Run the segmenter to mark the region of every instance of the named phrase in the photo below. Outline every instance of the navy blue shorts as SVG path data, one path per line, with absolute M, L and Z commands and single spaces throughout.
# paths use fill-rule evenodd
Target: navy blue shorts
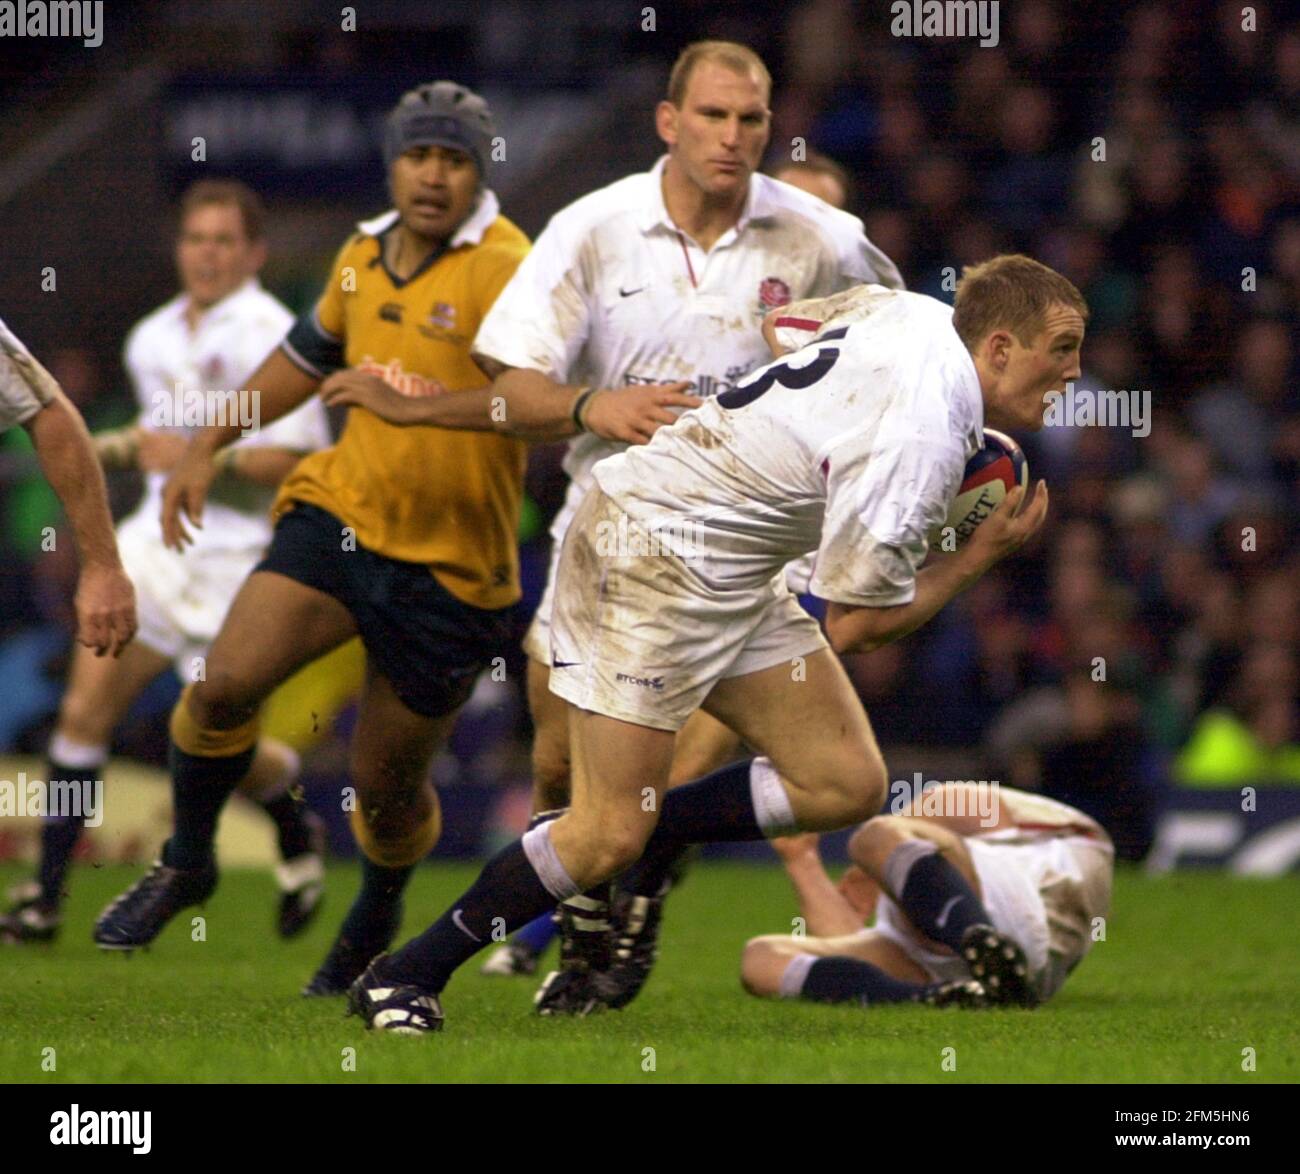
M 330 513 L 312 504 L 298 503 L 278 520 L 268 552 L 254 570 L 278 573 L 339 600 L 353 616 L 372 667 L 390 682 L 399 697 L 413 712 L 434 718 L 456 710 L 469 696 L 479 673 L 497 656 L 508 650 L 513 633 L 513 607 L 487 611 L 462 602 L 445 589 L 425 565 L 386 558 L 357 543 L 354 550 L 343 549 L 344 523 Z

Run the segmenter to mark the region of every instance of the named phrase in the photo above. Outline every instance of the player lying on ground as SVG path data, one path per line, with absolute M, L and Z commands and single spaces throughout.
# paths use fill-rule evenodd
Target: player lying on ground
M 667 152 L 650 171 L 622 178 L 558 211 L 491 309 L 473 342 L 476 359 L 511 405 L 521 405 L 513 389 L 566 403 L 586 386 L 600 390 L 591 406 L 624 396 L 630 385 L 662 384 L 685 407 L 726 391 L 770 356 L 760 329 L 765 311 L 795 299 L 819 297 L 867 282 L 901 286 L 896 266 L 866 239 L 861 221 L 804 192 L 756 172 L 770 138 L 770 76 L 759 56 L 732 41 L 688 45 L 670 73 L 665 97 L 655 108 L 655 129 Z M 586 431 L 570 441 L 563 466 L 570 480 L 564 504 L 551 525 L 552 555 L 547 585 L 525 639 L 528 702 L 535 729 L 533 745 L 534 813 L 554 810 L 569 802 L 570 764 L 567 706 L 549 691 L 551 622 L 560 554 L 566 530 L 593 484 L 591 470 L 601 460 L 627 446 Z M 574 925 L 604 925 L 611 916 L 619 938 L 630 906 L 610 907 L 609 894 L 589 894 L 563 906 L 562 968 L 604 967 L 607 934 L 575 932 Z M 676 743 L 670 785 L 701 777 L 740 755 L 739 738 L 702 711 L 691 716 Z M 542 1012 L 566 1010 L 566 984 L 552 978 L 538 1001 Z
M 858 827 L 848 845 L 852 863 L 836 885 L 822 867 L 815 834 L 773 840 L 798 896 L 803 934 L 758 936 L 746 944 L 741 963 L 741 983 L 754 995 L 866 1004 L 914 1001 L 986 1006 L 1009 980 L 1018 993 L 1014 1001 L 1030 1006 L 1052 997 L 1090 949 L 1097 920 L 1109 914 L 1114 856 L 1111 840 L 1094 820 L 1063 803 L 995 784 L 944 783 L 896 814 L 880 814 Z M 1022 948 L 1026 971 L 984 970 L 973 945 L 963 950 L 963 925 L 988 925 Z
M 1018 487 L 956 553 L 923 569 L 930 532 L 944 521 L 970 456 L 983 444 L 983 423 L 1013 430 L 1042 427 L 1046 395 L 1077 376 L 1087 306 L 1065 278 L 1027 257 L 1001 256 L 964 271 L 953 309 L 922 295 L 870 286 L 875 309 L 861 321 L 832 331 L 658 431 L 650 443 L 603 460 L 565 541 L 553 620 L 551 689 L 571 704 L 572 805 L 493 857 L 473 886 L 427 932 L 368 967 L 350 991 L 350 1006 L 373 1026 L 426 1032 L 442 1026 L 438 995 L 455 969 L 504 926 L 506 932 L 637 863 L 637 892 L 655 894 L 684 843 L 830 830 L 876 815 L 884 802 L 886 771 L 866 714 L 834 652 L 867 651 L 911 632 L 1036 532 L 1047 514 L 1047 486 L 1039 481 L 1029 502 Z M 675 733 L 701 705 L 763 756 L 667 792 Z M 781 578 L 788 562 L 817 550 L 811 592 L 828 601 L 828 642 Z M 1004 939 L 966 922 L 981 959 L 990 964 Z
M 142 502 L 118 527 L 117 538 L 126 571 L 137 588 L 140 631 L 117 659 L 98 659 L 86 649 L 75 650 L 48 753 L 47 780 L 102 780 L 113 732 L 145 687 L 172 664 L 182 681 L 193 680 L 237 588 L 264 552 L 272 531 L 266 516 L 275 489 L 303 454 L 329 445 L 328 421 L 321 403 L 312 401 L 227 450 L 205 527 L 185 554 L 165 548 L 159 524 L 164 481 L 186 447 L 188 432 L 166 409 L 178 392 L 209 395 L 244 386 L 248 376 L 293 322 L 292 313 L 261 287 L 256 277 L 266 257 L 262 205 L 251 189 L 232 181 L 201 181 L 183 196 L 174 256 L 182 292 L 138 323 L 127 338 L 123 357 L 142 413 L 134 425 L 93 437 L 104 467 L 142 471 L 146 486 Z M 323 825 L 288 793 L 299 764 L 294 750 L 275 739 L 263 738 L 241 789 L 275 820 L 283 863 L 275 872 L 282 892 L 277 928 L 290 937 L 307 925 L 323 891 Z M 0 921 L 0 938 L 14 942 L 51 941 L 59 932 L 67 869 L 84 823 L 80 817 L 65 813 L 44 819 L 36 881 L 12 891 L 17 904 Z
M 327 402 L 352 405 L 337 445 L 304 459 L 279 489 L 271 549 L 239 589 L 209 654 L 206 679 L 186 689 L 172 716 L 175 831 L 151 873 L 102 913 L 94 937 L 105 948 L 130 949 L 150 942 L 180 909 L 207 899 L 218 882 L 211 844 L 221 808 L 252 759 L 262 701 L 301 667 L 360 635 L 366 652 L 366 679 L 351 749 L 352 827 L 363 854 L 361 889 L 306 994 L 340 994 L 397 931 L 407 878 L 438 840 L 441 816 L 428 768 L 483 668 L 503 649 L 519 591 L 516 541 L 525 458 L 522 442 L 493 432 L 494 399 L 469 345 L 489 307 L 527 251 L 527 239 L 501 212 L 485 176 L 495 130 L 486 102 L 453 82 L 437 82 L 405 93 L 385 123 L 384 155 L 394 210 L 363 224 L 340 250 L 323 295 L 252 377 L 265 425 L 320 392 Z M 196 434 L 163 492 L 163 535 L 179 550 L 203 512 L 218 450 L 235 439 L 239 429 L 208 427 Z M 465 429 L 397 427 L 365 406 L 373 396 L 435 409 L 421 422 Z M 533 435 L 550 438 L 572 435 L 572 399 L 535 414 Z M 645 397 L 634 397 L 599 417 L 639 429 L 649 413 Z
M 0 319 L 0 433 L 21 424 L 28 432 L 43 470 L 69 518 L 82 564 L 74 603 L 77 623 L 76 642 L 93 650 L 96 656 L 118 656 L 135 634 L 137 623 L 134 589 L 122 566 L 115 540 L 104 477 L 82 417 L 54 379 Z

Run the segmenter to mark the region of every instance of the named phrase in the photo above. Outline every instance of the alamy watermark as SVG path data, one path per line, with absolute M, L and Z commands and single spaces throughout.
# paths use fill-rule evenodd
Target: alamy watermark
M 1050 392 L 1044 397 L 1047 405 L 1044 415 L 1044 426 L 1049 427 L 1082 427 L 1087 426 L 1128 428 L 1134 438 L 1144 438 L 1151 432 L 1151 389 L 1078 389 L 1073 382 L 1067 382 L 1064 393 L 1057 391 Z
M 897 0 L 890 7 L 892 18 L 890 30 L 894 37 L 979 37 L 980 47 L 996 47 L 999 43 L 999 0 Z
M 600 557 L 633 558 L 671 556 L 688 562 L 700 556 L 703 548 L 700 539 L 700 526 L 689 519 L 671 521 L 647 530 L 629 519 L 626 514 L 620 514 L 617 521 L 601 520 L 595 526 L 595 552 Z
M 171 392 L 155 392 L 151 398 L 150 424 L 155 429 L 215 427 L 240 427 L 242 436 L 248 436 L 260 428 L 260 391 L 254 389 L 205 390 L 184 388 L 178 381 Z
M 54 1111 L 50 1117 L 51 1128 L 49 1138 L 51 1145 L 85 1145 L 130 1147 L 133 1154 L 142 1155 L 151 1153 L 151 1110 L 104 1110 L 84 1109 L 77 1103 L 72 1103 L 69 1109 Z
M 936 818 L 977 816 L 982 828 L 996 827 L 1000 820 L 1000 785 L 997 781 L 977 780 L 925 780 L 921 771 L 916 771 L 911 780 L 897 780 L 891 783 L 889 809 L 892 814 Z
M 81 38 L 85 47 L 99 47 L 103 41 L 103 0 L 0 0 L 0 37 L 64 37 Z
M 100 827 L 103 821 L 103 780 L 57 780 L 48 782 L 38 779 L 28 779 L 26 772 L 19 772 L 17 781 L 5 779 L 0 781 L 0 817 L 67 818 L 82 819 L 86 827 Z

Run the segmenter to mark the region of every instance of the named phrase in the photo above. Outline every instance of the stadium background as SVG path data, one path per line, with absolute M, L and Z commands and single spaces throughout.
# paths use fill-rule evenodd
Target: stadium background
M 1300 818 L 1300 735 L 1297 724 L 1300 569 L 1294 542 L 1300 497 L 1300 404 L 1295 389 L 1300 288 L 1300 25 L 1281 26 L 1282 5 L 1257 4 L 1258 30 L 1243 32 L 1241 4 L 1002 2 L 999 43 L 890 36 L 889 5 L 813 0 L 785 5 L 597 0 L 357 4 L 357 31 L 341 31 L 340 5 L 302 2 L 106 4 L 104 45 L 91 51 L 56 41 L 0 41 L 1 314 L 50 366 L 95 428 L 126 422 L 134 412 L 119 357 L 128 326 L 173 293 L 171 200 L 193 177 L 245 178 L 268 201 L 271 257 L 262 280 L 295 310 L 310 304 L 349 226 L 384 207 L 377 121 L 405 87 L 445 75 L 484 91 L 507 149 L 489 177 L 507 213 L 532 235 L 567 201 L 655 160 L 652 111 L 677 50 L 702 36 L 739 38 L 764 55 L 776 79 L 770 168 L 788 157 L 795 137 L 842 162 L 855 182 L 850 205 L 915 289 L 949 299 L 943 271 L 1009 249 L 1028 251 L 1073 278 L 1093 306 L 1081 389 L 1150 389 L 1154 417 L 1143 439 L 1117 427 L 1055 428 L 1021 440 L 1054 494 L 1047 533 L 904 643 L 847 660 L 890 762 L 890 778 L 982 778 L 1041 788 L 1099 816 L 1129 859 L 1227 861 L 1269 869 L 1300 853 L 1278 821 Z M 20 429 L 0 441 L 0 747 L 0 774 L 44 750 L 66 665 L 76 560 L 67 544 L 42 552 L 41 530 L 61 520 Z M 517 653 L 503 682 L 485 681 L 436 769 L 447 815 L 442 853 L 473 855 L 520 822 L 526 807 L 528 733 Z M 520 632 L 546 573 L 546 522 L 564 492 L 558 448 L 535 449 L 530 465 Z M 163 681 L 140 701 L 116 747 L 158 766 L 176 681 Z M 324 812 L 338 812 L 349 716 L 307 761 L 308 798 Z M 118 513 L 133 505 L 140 483 L 115 474 L 110 485 Z M 30 846 L 9 820 L 0 831 L 0 860 Z M 1243 817 L 1241 787 L 1258 787 L 1257 811 Z M 205 138 L 207 162 L 191 162 L 193 136 Z

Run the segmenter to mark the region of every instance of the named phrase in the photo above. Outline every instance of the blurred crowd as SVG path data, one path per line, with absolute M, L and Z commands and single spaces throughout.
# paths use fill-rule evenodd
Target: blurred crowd
M 661 37 L 624 36 L 625 49 L 666 68 L 683 43 L 706 35 L 744 40 L 766 56 L 775 80 L 771 170 L 800 142 L 839 161 L 853 182 L 849 204 L 915 289 L 949 300 L 959 268 L 1001 251 L 1026 251 L 1070 276 L 1092 306 L 1078 393 L 1125 391 L 1151 408 L 1144 427 L 1056 426 L 1023 440 L 1033 473 L 1051 486 L 1052 513 L 1045 533 L 906 642 L 848 661 L 883 744 L 975 748 L 1005 782 L 1046 788 L 1127 830 L 1126 854 L 1144 850 L 1155 793 L 1170 780 L 1201 787 L 1300 781 L 1300 561 L 1294 543 L 1300 511 L 1300 397 L 1296 389 L 1300 311 L 1300 23 L 1282 24 L 1283 7 L 1149 0 L 1134 4 L 1022 0 L 1001 4 L 999 45 L 979 48 L 975 40 L 891 36 L 889 5 L 816 0 L 769 7 L 685 2 L 660 6 Z M 5 577 L 0 681 L 48 663 L 59 641 L 33 637 L 66 623 L 67 568 L 35 553 L 52 505 L 35 482 L 9 472 L 0 502 L 6 561 L 30 559 L 30 578 Z M 95 424 L 118 423 L 105 361 L 68 349 L 50 362 Z M 562 492 L 556 460 L 543 452 L 534 462 L 525 557 L 535 579 L 544 567 L 544 519 Z M 0 704 L 0 746 L 21 743 L 40 715 L 6 715 Z M 527 737 L 523 719 L 504 727 Z
M 1104 6 L 1028 0 L 1003 5 L 1000 46 L 889 37 L 888 7 L 865 22 L 851 4 L 814 0 L 791 12 L 774 142 L 799 132 L 850 169 L 867 231 L 899 264 L 912 288 L 947 298 L 944 271 L 1004 250 L 1026 251 L 1059 269 L 1080 286 L 1092 309 L 1078 393 L 1122 390 L 1150 396 L 1149 428 L 1053 427 L 1023 440 L 1033 471 L 1051 486 L 1053 513 L 1043 538 L 983 581 L 915 638 L 852 665 L 883 740 L 982 743 L 1006 781 L 1043 787 L 1123 820 L 1148 806 L 1152 787 L 1168 778 L 1193 786 L 1300 781 L 1300 732 L 1297 728 L 1300 568 L 1295 542 L 1300 504 L 1300 354 L 1300 22 L 1279 28 L 1280 6 L 1260 6 L 1254 30 L 1243 6 L 1173 3 Z

